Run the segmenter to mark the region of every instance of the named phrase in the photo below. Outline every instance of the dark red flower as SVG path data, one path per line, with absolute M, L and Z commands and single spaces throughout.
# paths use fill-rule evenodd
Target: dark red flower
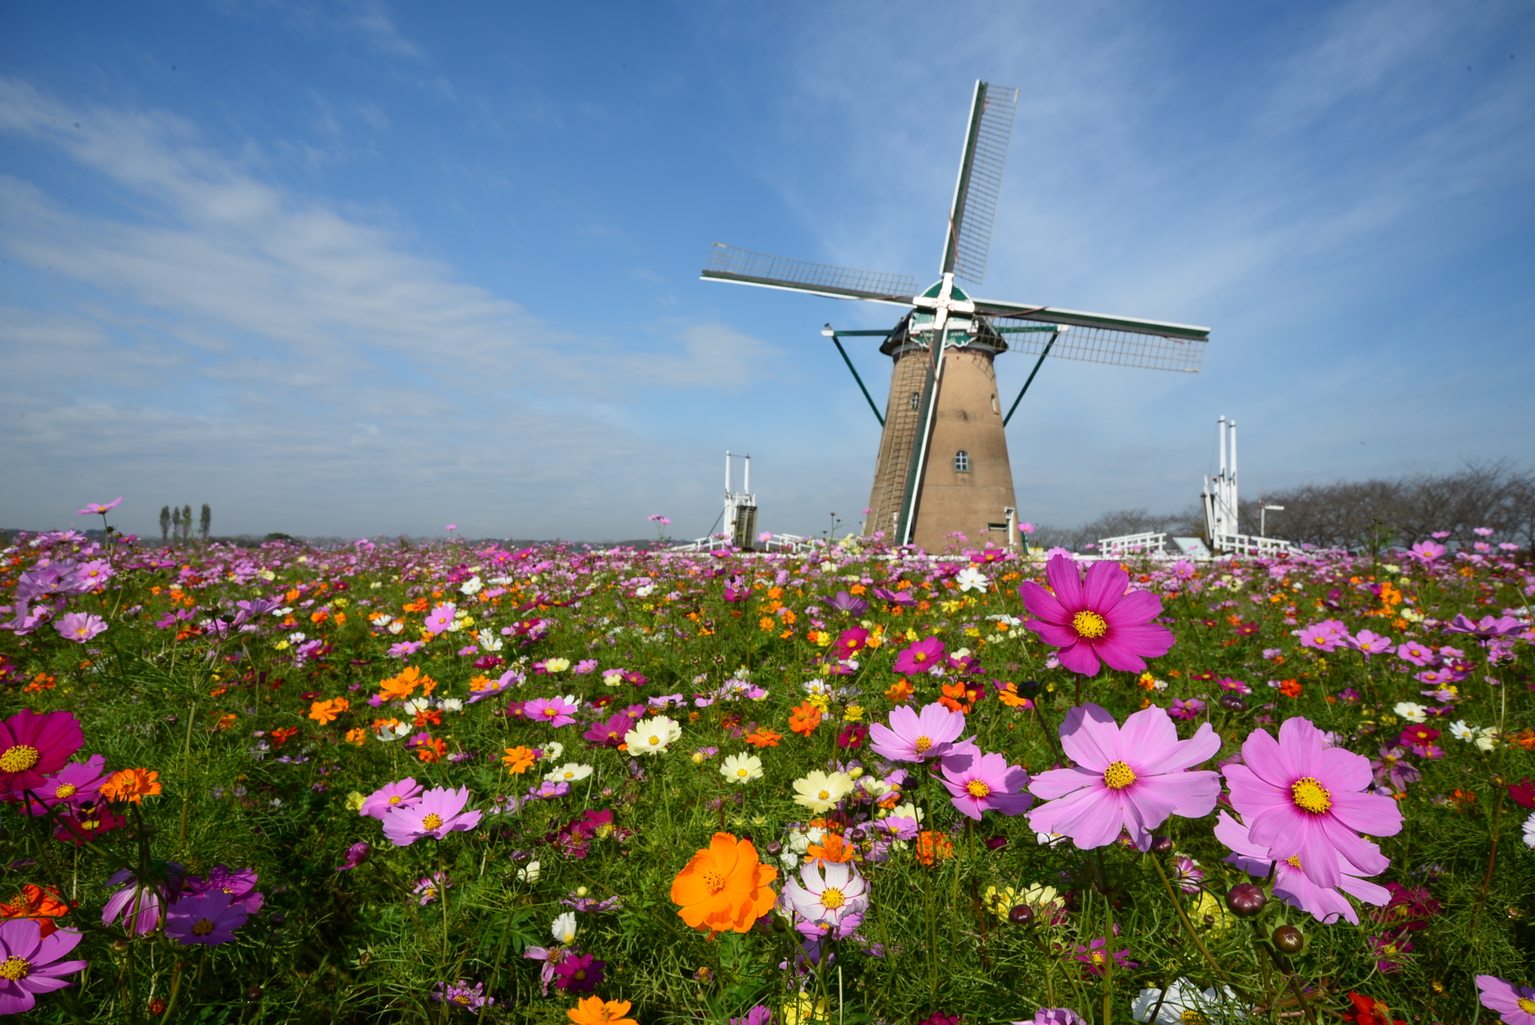
M 70 757 L 83 743 L 83 734 L 80 724 L 71 713 L 63 711 L 37 713 L 25 709 L 0 722 L 0 792 L 11 793 L 40 788 L 48 775 L 61 769 Z

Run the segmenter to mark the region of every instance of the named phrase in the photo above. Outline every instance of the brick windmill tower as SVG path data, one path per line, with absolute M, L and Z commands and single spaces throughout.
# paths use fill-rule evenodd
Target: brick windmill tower
M 865 530 L 933 552 L 946 551 L 961 533 L 969 541 L 1016 546 L 1017 503 L 1004 429 L 1047 355 L 1097 362 L 1197 373 L 1209 335 L 1208 328 L 1067 310 L 1032 304 L 972 298 L 956 281 L 978 286 L 983 279 L 993 219 L 1019 91 L 977 82 L 937 282 L 919 294 L 916 279 L 779 258 L 715 243 L 702 278 L 895 305 L 908 311 L 891 330 L 822 330 L 833 341 L 883 428 Z M 894 362 L 885 412 L 876 405 L 839 339 L 852 336 L 881 337 L 880 351 Z M 1032 372 L 1004 415 L 999 397 L 993 360 L 1009 348 L 1037 357 Z

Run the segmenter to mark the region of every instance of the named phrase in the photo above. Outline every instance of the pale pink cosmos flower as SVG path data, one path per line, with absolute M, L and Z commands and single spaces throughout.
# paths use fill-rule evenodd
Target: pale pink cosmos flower
M 953 747 L 941 760 L 942 781 L 956 808 L 963 814 L 979 822 L 986 810 L 996 810 L 1005 815 L 1020 815 L 1033 803 L 1033 797 L 1026 792 L 1030 775 L 1020 766 L 1010 765 L 1003 755 L 995 753 L 982 753 L 973 742 L 966 741 Z
M 425 618 L 424 623 L 425 628 L 434 635 L 441 634 L 451 626 L 457 615 L 457 606 L 452 603 L 444 603 L 436 608 Z
M 103 618 L 95 614 L 72 612 L 64 615 L 53 624 L 58 633 L 67 640 L 82 644 L 92 639 L 108 629 L 108 625 Z
M 91 503 L 85 508 L 77 511 L 77 515 L 86 515 L 99 514 L 103 515 L 118 505 L 123 501 L 123 497 L 119 496 L 118 498 L 108 503 Z
M 386 837 L 396 846 L 407 846 L 424 837 L 443 839 L 452 831 L 463 831 L 471 829 L 479 823 L 482 814 L 479 810 L 463 811 L 470 795 L 467 789 L 432 788 L 422 795 L 420 802 L 413 807 L 393 811 L 384 819 L 383 830 Z
M 1390 865 L 1377 846 L 1358 835 L 1387 836 L 1400 832 L 1403 814 L 1391 797 L 1362 792 L 1374 782 L 1369 758 L 1326 744 L 1323 732 L 1305 718 L 1295 717 L 1282 722 L 1277 740 L 1262 728 L 1250 733 L 1242 748 L 1243 764 L 1229 764 L 1223 769 L 1230 791 L 1232 805 L 1247 825 L 1252 842 L 1267 847 L 1274 861 L 1298 857 L 1299 867 L 1318 887 L 1337 888 L 1343 883 L 1340 865 L 1345 860 L 1360 875 L 1371 876 Z
M 947 753 L 964 730 L 965 720 L 963 713 L 951 711 L 941 704 L 935 702 L 924 707 L 919 713 L 904 705 L 893 708 L 889 716 L 889 727 L 879 723 L 870 724 L 869 740 L 872 750 L 883 758 L 894 761 L 919 762 L 942 756 Z
M 1164 626 L 1150 622 L 1163 611 L 1160 597 L 1144 590 L 1127 593 L 1129 574 L 1113 561 L 1094 562 L 1082 579 L 1071 556 L 1057 553 L 1046 566 L 1050 590 L 1034 581 L 1025 581 L 1018 590 L 1032 618 L 1024 623 L 1047 643 L 1060 648 L 1057 656 L 1061 665 L 1084 676 L 1098 673 L 1101 662 L 1116 670 L 1142 672 L 1147 668 L 1144 658 L 1164 655 L 1174 644 L 1174 634 Z
M 786 877 L 780 900 L 783 907 L 790 908 L 801 918 L 808 922 L 831 927 L 833 932 L 839 932 L 838 927 L 861 918 L 870 903 L 866 883 L 853 864 L 831 862 L 818 865 L 807 861 L 801 868 L 797 877 Z
M 416 782 L 411 776 L 402 780 L 388 784 L 368 796 L 359 809 L 359 814 L 365 816 L 382 820 L 393 811 L 412 807 L 419 803 L 424 787 Z
M 1298 858 L 1280 859 L 1271 858 L 1268 847 L 1253 842 L 1246 826 L 1221 811 L 1214 829 L 1215 837 L 1234 852 L 1223 860 L 1256 877 L 1267 877 L 1271 867 L 1275 869 L 1273 894 L 1287 904 L 1308 913 L 1326 925 L 1341 918 L 1352 924 L 1358 924 L 1357 912 L 1344 894 L 1349 894 L 1366 904 L 1383 906 L 1389 903 L 1392 892 L 1363 878 L 1346 862 L 1339 864 L 1340 884 L 1335 888 L 1318 886 L 1301 870 Z
M 1476 975 L 1475 980 L 1479 990 L 1479 1002 L 1485 1007 L 1499 1014 L 1507 1025 L 1535 1025 L 1535 988 L 1519 985 L 1492 975 Z
M 1078 848 L 1090 849 L 1112 844 L 1125 829 L 1139 850 L 1149 850 L 1153 830 L 1173 814 L 1196 819 L 1212 811 L 1220 792 L 1219 773 L 1190 768 L 1212 757 L 1220 748 L 1220 738 L 1207 722 L 1188 740 L 1179 740 L 1175 725 L 1163 709 L 1155 705 L 1129 715 L 1122 729 L 1105 709 L 1090 703 L 1070 709 L 1060 729 L 1062 748 L 1076 767 L 1050 770 L 1035 776 L 1028 790 L 1047 802 L 1028 812 L 1029 823 L 1034 832 L 1070 836 Z

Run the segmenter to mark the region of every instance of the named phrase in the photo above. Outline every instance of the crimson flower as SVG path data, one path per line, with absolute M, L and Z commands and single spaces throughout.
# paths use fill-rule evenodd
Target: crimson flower
M 936 637 L 930 637 L 914 643 L 899 654 L 892 670 L 898 674 L 910 674 L 925 673 L 942 664 L 945 647 L 942 641 Z
M 1100 670 L 1100 660 L 1115 670 L 1142 672 L 1147 668 L 1143 657 L 1164 655 L 1174 643 L 1174 636 L 1168 628 L 1150 622 L 1163 611 L 1160 597 L 1146 591 L 1127 592 L 1129 574 L 1113 561 L 1098 561 L 1089 568 L 1084 579 L 1080 578 L 1072 557 L 1057 553 L 1046 566 L 1049 589 L 1033 581 L 1025 581 L 1018 590 L 1029 613 L 1035 617 L 1024 622 L 1046 642 L 1059 648 L 1057 656 L 1062 666 L 1083 675 L 1094 675 Z
M 0 722 L 0 792 L 13 793 L 24 790 L 36 790 L 44 784 L 46 776 L 61 769 L 69 758 L 83 743 L 83 734 L 80 724 L 71 713 L 63 711 L 37 713 L 25 709 Z

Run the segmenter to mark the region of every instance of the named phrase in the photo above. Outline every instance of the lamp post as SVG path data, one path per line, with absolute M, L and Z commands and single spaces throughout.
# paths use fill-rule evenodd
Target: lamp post
M 1277 511 L 1284 511 L 1284 505 L 1266 504 L 1260 508 L 1260 536 L 1266 537 L 1266 512 L 1270 510 Z

